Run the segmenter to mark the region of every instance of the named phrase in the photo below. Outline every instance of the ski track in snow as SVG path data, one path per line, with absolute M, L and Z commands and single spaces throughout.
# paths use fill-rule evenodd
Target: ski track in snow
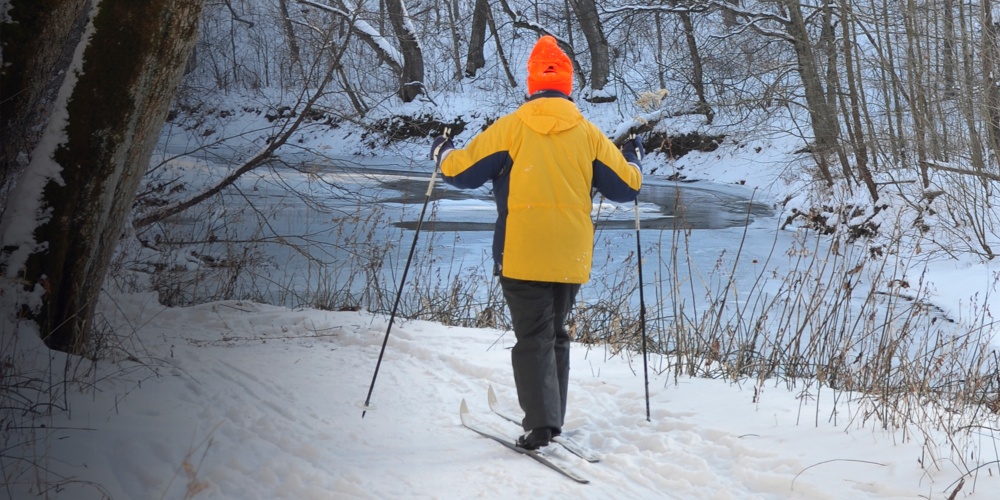
M 889 498 L 938 497 L 959 474 L 953 470 L 927 476 L 919 469 L 920 445 L 884 431 L 829 424 L 830 402 L 820 397 L 817 427 L 815 399 L 796 400 L 799 390 L 766 384 L 756 404 L 752 383 L 735 384 L 650 373 L 651 421 L 646 421 L 641 362 L 610 356 L 604 349 L 573 346 L 567 435 L 599 453 L 602 462 L 592 465 L 562 450 L 552 449 L 592 482 L 579 485 L 462 427 L 458 414 L 460 400 L 466 399 L 477 423 L 513 438 L 520 429 L 490 412 L 486 399 L 487 387 L 492 384 L 505 408 L 517 408 L 508 356 L 513 334 L 496 331 L 448 327 L 421 321 L 395 321 L 365 419 L 361 410 L 385 333 L 388 318 L 361 313 L 296 310 L 250 303 L 224 302 L 174 310 L 133 303 L 124 310 L 141 311 L 129 323 L 143 325 L 140 334 L 158 372 L 123 397 L 108 389 L 81 396 L 67 425 L 96 430 L 69 433 L 52 443 L 50 453 L 67 458 L 58 472 L 101 484 L 113 498 L 181 498 L 193 487 L 197 498 L 508 498 L 520 495 L 542 498 Z M 91 486 L 70 485 L 57 498 L 101 498 Z M 991 491 L 998 479 L 980 476 L 977 492 Z M 120 389 L 131 384 L 126 377 L 111 377 L 108 383 Z M 125 325 L 118 309 L 105 308 L 108 317 Z M 147 296 L 128 296 L 125 301 L 153 300 Z

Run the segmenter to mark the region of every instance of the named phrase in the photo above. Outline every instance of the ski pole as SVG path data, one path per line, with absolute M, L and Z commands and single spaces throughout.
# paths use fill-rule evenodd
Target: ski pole
M 413 239 L 400 281 L 398 290 L 390 316 L 388 324 L 367 396 L 363 406 L 362 418 L 364 418 L 370 406 L 371 397 L 383 358 L 392 326 L 396 315 L 410 265 L 414 254 L 422 224 L 433 189 L 436 179 L 438 170 L 437 165 L 437 160 L 435 164 L 432 174 L 425 196 L 420 214 L 417 223 Z M 443 135 L 446 139 L 450 134 L 450 128 L 445 128 Z
M 648 375 L 647 357 L 646 310 L 644 300 L 642 263 L 638 201 L 636 198 L 635 203 L 636 237 L 637 245 L 638 274 L 640 305 L 640 321 L 642 340 L 643 361 L 645 394 L 646 412 L 646 418 L 647 422 L 651 421 L 650 414 L 649 380 Z
M 634 206 L 637 250 L 639 297 L 640 301 L 640 323 L 642 339 L 642 346 L 646 413 L 646 418 L 647 422 L 651 421 L 650 414 L 649 379 L 648 374 L 647 356 L 646 321 L 645 316 L 646 310 L 644 300 L 642 261 L 640 235 L 640 224 L 638 198 L 636 198 Z M 635 152 L 637 159 L 642 160 L 640 150 L 636 147 Z M 635 136 L 633 132 L 629 138 L 634 140 Z

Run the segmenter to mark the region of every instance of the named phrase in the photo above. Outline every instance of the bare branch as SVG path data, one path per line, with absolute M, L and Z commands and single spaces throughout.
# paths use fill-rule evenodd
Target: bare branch
M 295 0 L 304 5 L 311 6 L 342 17 L 348 21 L 352 33 L 372 48 L 383 61 L 389 65 L 394 72 L 401 73 L 403 68 L 402 57 L 384 38 L 377 30 L 366 22 L 358 19 L 356 15 L 353 15 L 345 10 L 310 0 Z

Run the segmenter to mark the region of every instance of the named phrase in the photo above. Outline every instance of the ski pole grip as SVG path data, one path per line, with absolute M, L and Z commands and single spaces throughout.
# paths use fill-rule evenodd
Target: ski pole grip
M 435 167 L 432 172 L 432 174 L 427 190 L 425 194 L 425 199 L 429 199 L 432 195 L 433 190 L 440 164 L 440 162 L 435 162 Z M 442 136 L 446 139 L 450 139 L 451 131 L 451 127 L 445 127 Z
M 637 160 L 641 161 L 643 158 L 642 152 L 635 142 L 636 137 L 635 133 L 630 131 L 628 138 L 628 140 L 632 142 L 633 147 Z

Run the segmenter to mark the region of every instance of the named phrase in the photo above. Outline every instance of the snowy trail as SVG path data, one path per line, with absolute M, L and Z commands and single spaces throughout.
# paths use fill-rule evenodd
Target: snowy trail
M 819 402 L 820 425 L 815 426 L 816 400 L 767 384 L 756 404 L 751 382 L 740 386 L 702 379 L 674 379 L 651 373 L 652 419 L 646 422 L 641 373 L 632 372 L 636 361 L 610 356 L 602 349 L 573 346 L 567 434 L 601 454 L 601 463 L 591 464 L 566 454 L 592 483 L 581 486 L 462 427 L 457 408 L 464 397 L 478 420 L 513 437 L 518 428 L 489 412 L 486 387 L 493 385 L 505 406 L 516 404 L 509 367 L 510 334 L 492 330 L 452 328 L 417 320 L 395 324 L 372 398 L 374 408 L 363 420 L 358 404 L 364 401 L 387 321 L 364 313 L 297 310 L 248 303 L 226 302 L 172 310 L 149 305 L 149 296 L 126 296 L 124 310 L 142 312 L 128 321 L 145 325 L 139 333 L 151 357 L 160 359 L 159 377 L 147 378 L 125 397 L 114 393 L 131 385 L 124 376 L 110 379 L 105 390 L 81 397 L 68 424 L 95 430 L 69 433 L 48 451 L 64 460 L 58 472 L 98 483 L 114 498 L 181 498 L 193 491 L 193 498 L 508 498 L 518 495 L 546 498 L 890 498 L 940 497 L 959 473 L 952 469 L 925 476 L 917 464 L 920 445 L 883 432 L 825 422 L 832 407 L 824 395 Z M 57 498 L 101 498 L 94 487 L 70 484 Z M 980 495 L 998 486 L 996 474 L 978 478 Z M 110 319 L 125 323 L 116 308 L 105 308 Z

